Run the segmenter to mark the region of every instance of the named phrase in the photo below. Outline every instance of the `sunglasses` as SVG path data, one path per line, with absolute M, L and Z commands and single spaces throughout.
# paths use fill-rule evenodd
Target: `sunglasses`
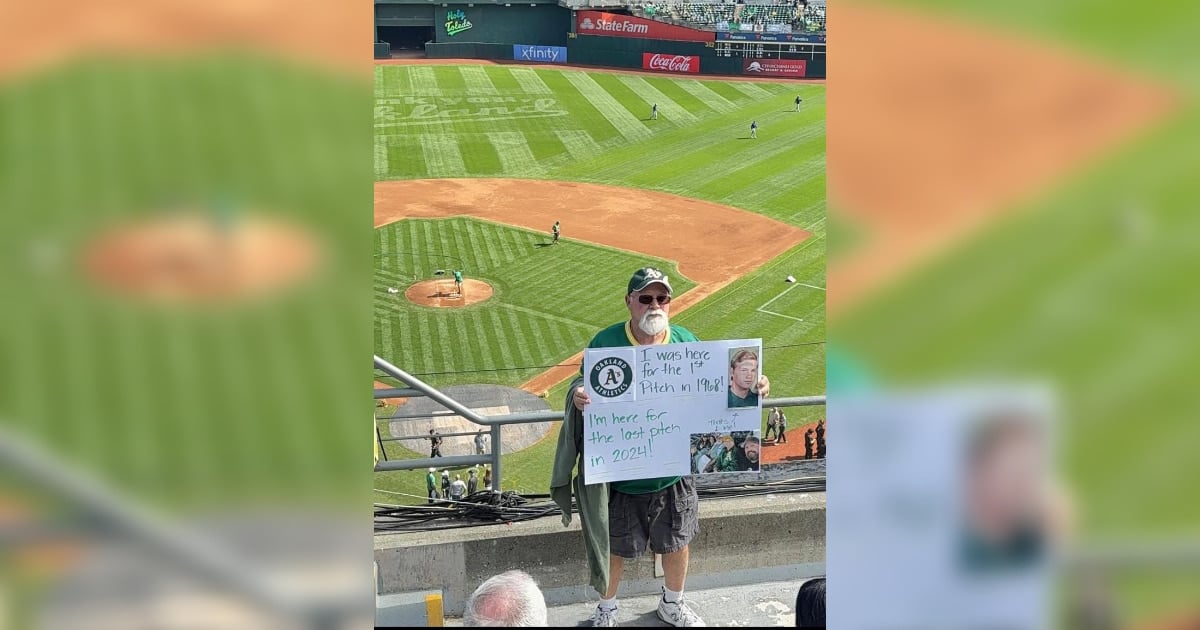
M 638 302 L 644 305 L 648 305 L 656 301 L 660 305 L 665 305 L 670 303 L 671 299 L 671 295 L 659 295 L 655 296 L 647 295 L 638 295 Z

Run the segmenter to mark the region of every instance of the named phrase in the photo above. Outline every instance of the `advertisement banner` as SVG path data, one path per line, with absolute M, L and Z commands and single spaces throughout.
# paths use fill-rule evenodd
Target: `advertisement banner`
M 686 41 L 708 42 L 713 40 L 712 32 L 671 25 L 638 17 L 595 11 L 578 11 L 576 15 L 576 32 L 580 35 L 593 35 L 619 37 Z
M 700 58 L 696 56 L 675 55 L 652 53 L 643 53 L 643 69 L 656 71 L 690 73 L 696 74 L 700 73 Z
M 780 77 L 804 78 L 806 74 L 806 61 L 789 59 L 757 59 L 745 58 L 743 68 L 743 74 Z
M 513 59 L 519 61 L 553 63 L 567 63 L 567 48 L 556 46 L 529 45 L 513 44 Z
M 753 33 L 731 32 L 716 32 L 715 37 L 716 41 L 740 41 L 763 42 L 796 43 L 826 43 L 826 36 L 825 32 L 817 33 Z

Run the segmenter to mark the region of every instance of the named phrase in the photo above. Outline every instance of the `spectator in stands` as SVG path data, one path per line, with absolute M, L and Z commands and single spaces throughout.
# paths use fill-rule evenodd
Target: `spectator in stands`
M 691 541 L 699 531 L 698 498 L 692 475 L 673 475 L 616 481 L 606 484 L 586 484 L 572 472 L 582 468 L 583 409 L 591 401 L 579 376 L 570 387 L 551 476 L 551 496 L 568 517 L 575 503 L 583 525 L 592 585 L 601 596 L 593 617 L 593 626 L 616 626 L 618 615 L 617 593 L 627 559 L 635 559 L 649 551 L 661 554 L 665 580 L 656 616 L 675 627 L 707 625 L 686 603 L 684 593 Z M 627 284 L 624 301 L 629 317 L 598 332 L 589 343 L 588 348 L 611 348 L 693 342 L 700 341 L 691 331 L 670 322 L 669 314 L 673 291 L 667 275 L 651 266 L 637 269 Z M 760 375 L 757 392 L 764 398 L 769 395 L 769 379 Z
M 465 606 L 463 621 L 464 627 L 548 627 L 547 611 L 544 596 L 531 576 L 522 571 L 513 570 L 495 576 L 482 583 L 469 597 Z
M 478 490 L 479 480 L 477 475 L 477 471 L 474 467 L 469 470 L 469 477 L 467 483 L 467 495 L 469 496 L 476 493 Z
M 797 594 L 795 607 L 796 627 L 801 628 L 826 628 L 825 595 L 826 577 L 807 580 L 800 588 Z
M 460 475 L 456 473 L 454 480 L 450 485 L 450 498 L 456 501 L 461 501 L 467 492 L 467 486 L 462 480 Z

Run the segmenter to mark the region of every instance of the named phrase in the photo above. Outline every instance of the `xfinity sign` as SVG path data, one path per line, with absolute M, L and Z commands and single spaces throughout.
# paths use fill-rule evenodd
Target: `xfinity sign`
M 550 63 L 567 63 L 567 48 L 558 46 L 524 45 L 517 44 L 513 46 L 513 56 L 514 60 L 520 61 Z

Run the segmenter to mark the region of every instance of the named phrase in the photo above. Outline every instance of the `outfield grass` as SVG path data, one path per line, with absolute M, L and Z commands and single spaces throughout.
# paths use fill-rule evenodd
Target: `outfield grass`
M 774 395 L 807 395 L 824 393 L 825 113 L 823 85 L 743 82 L 604 73 L 521 66 L 386 66 L 376 66 L 376 179 L 444 177 L 518 177 L 591 182 L 649 189 L 718 202 L 755 212 L 810 231 L 813 235 L 752 273 L 679 314 L 674 320 L 707 339 L 763 337 L 765 371 L 772 379 Z M 517 230 L 495 241 L 508 247 L 482 247 L 489 239 L 465 241 L 463 229 L 508 229 L 475 221 L 404 221 L 376 231 L 376 252 L 422 251 L 425 255 L 376 259 L 376 350 L 438 386 L 469 382 L 517 385 L 542 371 L 510 368 L 558 363 L 582 349 L 597 330 L 626 316 L 618 294 L 641 257 L 576 242 L 554 248 L 535 248 L 545 235 Z M 439 256 L 468 257 L 463 263 L 499 286 L 494 301 L 452 313 L 398 304 L 385 290 L 445 265 Z M 557 430 L 544 440 L 505 459 L 505 487 L 546 493 Z M 377 474 L 376 488 L 424 496 L 424 476 L 417 473 Z M 405 333 L 426 340 L 422 330 L 454 333 L 461 322 L 471 342 L 462 346 L 406 344 Z M 793 426 L 823 416 L 823 407 L 790 410 Z M 553 408 L 561 408 L 566 383 L 560 383 L 546 397 Z M 563 286 L 558 277 L 586 277 L 586 287 Z M 747 140 L 750 120 L 760 124 L 758 141 Z M 452 112 L 451 118 L 413 119 L 413 115 Z M 376 493 L 377 502 L 409 502 L 401 497 Z M 503 317 L 499 324 L 478 329 L 471 321 L 495 322 L 491 317 Z M 659 120 L 648 120 L 652 102 L 659 103 Z M 616 294 L 596 294 L 594 287 L 618 287 Z M 801 113 L 793 112 L 796 94 L 805 99 Z M 552 255 L 555 273 L 548 278 L 543 271 Z M 786 275 L 794 275 L 799 284 L 783 283 Z M 515 344 L 509 330 L 523 331 Z
M 342 488 L 366 483 L 359 444 L 361 431 L 334 419 L 363 404 L 353 399 L 366 364 L 346 349 L 367 348 L 361 331 L 366 279 L 346 273 L 345 253 L 369 249 L 368 137 L 354 119 L 369 103 L 369 88 L 272 61 L 224 55 L 152 59 L 92 57 L 5 83 L 0 89 L 0 231 L 8 273 L 0 274 L 0 291 L 6 298 L 0 317 L 0 415 L 6 427 L 27 433 L 67 462 L 128 495 L 162 507 L 197 511 L 235 502 L 319 492 L 353 503 Z M 204 211 L 217 201 L 292 221 L 312 232 L 334 261 L 319 278 L 281 296 L 229 306 L 165 307 L 133 301 L 99 290 L 78 272 L 80 253 L 101 228 L 182 208 Z M 307 388 L 309 381 L 329 383 L 329 387 Z

